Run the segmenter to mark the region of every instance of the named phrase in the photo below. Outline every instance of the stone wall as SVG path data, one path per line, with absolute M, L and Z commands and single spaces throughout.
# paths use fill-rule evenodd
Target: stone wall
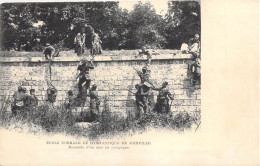
M 123 112 L 127 110 L 133 110 L 135 106 L 135 97 L 130 91 L 135 92 L 135 84 L 140 83 L 140 80 L 134 69 L 135 68 L 141 70 L 145 63 L 145 57 L 138 57 L 122 56 L 118 57 L 106 56 L 97 56 L 94 61 L 95 69 L 91 70 L 92 84 L 96 84 L 98 87 L 98 92 L 101 97 L 101 107 L 103 104 L 104 95 L 109 99 L 111 110 Z M 169 83 L 169 91 L 175 94 L 171 110 L 174 111 L 200 111 L 201 100 L 200 97 L 200 86 L 192 86 L 190 83 L 190 74 L 188 71 L 188 65 L 191 61 L 191 55 L 187 54 L 169 54 L 165 55 L 157 55 L 153 57 L 150 69 L 151 69 L 151 79 L 155 85 L 160 86 L 164 80 Z M 12 95 L 19 85 L 26 87 L 28 92 L 32 88 L 36 89 L 36 94 L 40 101 L 46 100 L 46 91 L 49 85 L 50 81 L 49 62 L 42 57 L 4 57 L 0 58 L 1 66 L 1 76 L 0 85 L 1 89 L 0 100 L 4 100 L 4 98 Z M 75 96 L 77 92 L 77 82 L 76 77 L 78 73 L 77 66 L 81 58 L 82 57 L 63 57 L 61 56 L 54 59 L 51 66 L 51 83 L 55 86 L 58 91 L 58 93 L 56 105 L 61 104 L 66 98 L 68 90 L 74 90 Z M 154 90 L 155 100 L 158 93 Z

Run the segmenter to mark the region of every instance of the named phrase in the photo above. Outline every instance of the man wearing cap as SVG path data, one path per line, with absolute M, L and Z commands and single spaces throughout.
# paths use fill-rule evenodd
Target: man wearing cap
M 86 36 L 85 32 L 85 28 L 81 28 L 81 29 L 80 33 L 77 34 L 74 39 L 75 49 L 75 54 L 76 52 L 78 56 L 84 53 L 85 49 L 84 51 L 85 47 L 85 40 Z
M 155 90 L 159 91 L 159 93 L 157 97 L 157 101 L 154 108 L 154 111 L 158 113 L 167 114 L 170 110 L 170 106 L 169 102 L 170 98 L 172 100 L 174 99 L 172 95 L 167 88 L 168 84 L 168 82 L 163 82 L 162 87 L 158 88 L 154 88 L 153 90 Z
M 81 71 L 80 72 L 78 76 L 79 78 L 78 86 L 80 94 L 82 91 L 82 86 L 85 82 L 86 84 L 86 88 L 87 90 L 90 86 L 91 81 L 90 76 L 90 69 L 94 69 L 94 65 L 92 61 L 89 64 L 87 59 L 82 59 L 79 65 L 78 66 L 77 70 Z
M 92 86 L 89 91 L 89 93 L 90 94 L 86 95 L 90 97 L 90 111 L 92 116 L 94 120 L 98 120 L 98 118 L 100 114 L 99 110 L 100 102 L 98 94 L 96 90 L 97 88 L 96 84 L 92 85 Z
M 43 53 L 44 55 L 45 53 L 45 57 L 47 61 L 48 60 L 50 59 L 51 61 L 55 52 L 55 50 L 53 46 L 52 46 L 48 43 L 46 43 L 46 47 Z

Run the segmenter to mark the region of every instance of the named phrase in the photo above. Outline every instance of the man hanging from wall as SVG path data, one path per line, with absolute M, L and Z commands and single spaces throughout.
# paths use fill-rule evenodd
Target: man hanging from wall
M 81 71 L 80 72 L 77 78 L 79 77 L 78 86 L 80 94 L 82 91 L 82 87 L 85 82 L 85 84 L 87 90 L 90 86 L 91 81 L 90 74 L 90 69 L 94 69 L 94 66 L 93 61 L 89 61 L 91 62 L 89 64 L 87 59 L 82 59 L 79 65 L 78 66 L 77 70 Z
M 168 84 L 168 82 L 163 82 L 162 86 L 160 88 L 156 88 L 152 89 L 155 90 L 159 91 L 159 93 L 157 97 L 157 101 L 154 108 L 154 111 L 158 113 L 165 114 L 169 113 L 170 109 L 171 105 L 170 107 L 169 100 L 173 100 L 174 99 L 172 95 L 167 88 Z
M 147 57 L 147 65 L 148 67 L 151 63 L 152 56 L 150 51 L 144 46 L 142 46 L 141 50 L 138 55 L 141 56 L 142 55 L 146 55 Z
M 190 71 L 192 74 L 192 84 L 195 85 L 197 81 L 200 85 L 201 81 L 201 73 L 200 69 L 201 71 L 201 67 L 200 60 L 201 62 L 199 54 L 196 59 L 190 64 Z
M 101 46 L 102 42 L 98 34 L 93 31 L 95 30 L 91 31 L 91 45 L 92 43 L 91 48 L 91 53 L 92 57 L 93 57 L 98 54 L 102 54 L 102 48 Z
M 86 40 L 85 28 L 81 28 L 81 29 L 80 33 L 77 34 L 74 39 L 75 49 L 75 54 L 76 52 L 78 56 L 82 55 L 85 51 L 85 38 Z

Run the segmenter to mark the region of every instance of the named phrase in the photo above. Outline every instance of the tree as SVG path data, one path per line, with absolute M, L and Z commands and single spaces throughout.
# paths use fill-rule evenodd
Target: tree
M 35 30 L 35 27 L 33 27 L 33 23 L 35 22 L 35 18 L 33 14 L 34 12 L 34 5 L 32 4 L 21 3 L 19 4 L 13 4 L 7 3 L 1 5 L 1 45 L 2 49 L 9 49 L 14 46 L 15 42 L 18 47 L 19 51 L 21 46 L 27 42 L 31 42 L 33 37 L 32 35 Z
M 161 28 L 164 24 L 164 20 L 161 16 L 156 14 L 155 10 L 152 5 L 148 2 L 143 4 L 144 3 L 140 2 L 134 6 L 134 10 L 130 13 L 129 19 L 130 21 L 129 25 L 130 29 L 129 38 L 131 39 L 128 44 L 130 48 L 134 49 L 135 48 L 139 48 L 143 46 L 157 47 L 160 45 L 164 45 L 165 43 L 165 39 L 161 30 Z
M 168 3 L 168 11 L 165 17 L 166 24 L 165 29 L 165 34 L 167 41 L 167 48 L 175 48 L 179 49 L 182 43 L 187 43 L 189 39 L 190 38 L 194 36 L 194 34 L 200 34 L 201 28 L 200 30 L 201 25 L 200 16 L 200 3 L 197 1 L 172 1 Z

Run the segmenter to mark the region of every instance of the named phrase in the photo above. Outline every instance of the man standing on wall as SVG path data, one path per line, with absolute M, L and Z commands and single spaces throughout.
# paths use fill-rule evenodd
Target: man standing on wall
M 87 59 L 82 59 L 82 60 L 78 66 L 77 70 L 81 71 L 80 72 L 78 76 L 79 78 L 78 86 L 80 94 L 82 91 L 82 86 L 85 82 L 85 85 L 87 90 L 90 86 L 91 81 L 90 74 L 90 69 L 94 69 L 94 65 L 92 60 L 89 64 Z
M 86 36 L 85 32 L 85 28 L 81 28 L 80 34 L 79 32 L 74 39 L 75 49 L 75 54 L 76 52 L 78 56 L 82 55 L 85 51 L 85 40 Z
M 101 46 L 102 42 L 100 39 L 99 35 L 98 34 L 94 32 L 94 29 L 91 33 L 91 45 L 92 43 L 91 50 L 91 54 L 93 57 L 98 54 L 102 54 L 102 50 Z

